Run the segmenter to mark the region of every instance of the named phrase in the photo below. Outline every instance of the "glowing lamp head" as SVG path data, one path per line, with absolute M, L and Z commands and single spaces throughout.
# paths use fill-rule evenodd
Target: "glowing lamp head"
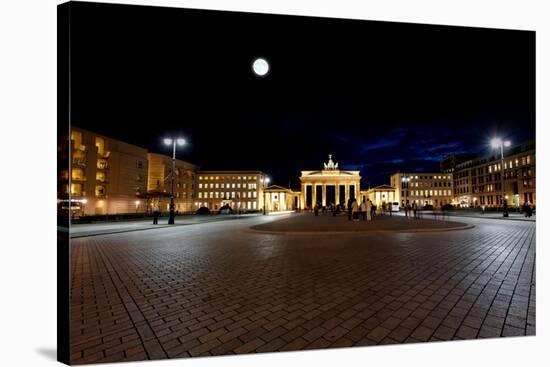
M 270 178 L 268 177 L 265 178 L 265 183 L 268 184 L 269 184 L 270 180 Z
M 135 201 L 135 205 L 138 206 L 139 206 L 140 202 L 141 201 Z
M 511 141 L 507 140 L 508 141 L 504 141 L 503 145 L 506 147 L 510 147 L 511 145 Z
M 265 59 L 261 58 L 257 58 L 253 63 L 252 67 L 255 74 L 259 76 L 265 76 L 269 71 L 269 65 L 267 61 Z
M 502 140 L 499 138 L 492 138 L 490 142 L 492 148 L 500 148 L 502 144 Z
M 84 204 L 88 203 L 87 202 L 87 199 L 82 199 L 81 203 L 82 202 Z
M 182 146 L 186 144 L 186 140 L 182 138 L 178 138 L 176 141 L 178 145 Z
M 164 144 L 167 145 L 171 145 L 173 143 L 172 139 L 168 138 L 164 138 L 166 139 L 163 139 Z

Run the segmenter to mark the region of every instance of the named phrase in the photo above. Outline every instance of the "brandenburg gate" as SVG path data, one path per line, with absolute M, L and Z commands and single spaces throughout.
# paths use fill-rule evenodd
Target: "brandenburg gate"
M 316 202 L 323 206 L 334 204 L 343 203 L 347 206 L 347 201 L 351 196 L 359 199 L 360 179 L 359 171 L 347 171 L 338 169 L 338 163 L 333 163 L 332 156 L 330 154 L 328 163 L 324 163 L 324 169 L 316 171 L 301 171 L 300 182 L 301 180 L 301 208 L 313 208 Z

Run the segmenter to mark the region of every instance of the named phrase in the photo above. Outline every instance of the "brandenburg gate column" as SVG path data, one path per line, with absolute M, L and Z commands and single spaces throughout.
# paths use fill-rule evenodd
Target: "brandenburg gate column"
M 349 184 L 347 183 L 345 183 L 345 199 L 344 197 L 345 204 L 343 204 L 347 206 L 349 204 L 347 204 L 350 197 L 349 196 Z
M 300 208 L 303 209 L 305 208 L 306 196 L 307 191 L 306 189 L 306 185 L 303 183 L 301 183 L 301 190 L 302 194 L 300 198 Z
M 336 184 L 335 182 L 335 203 L 336 205 L 340 203 L 339 192 L 340 194 L 340 185 L 338 181 Z
M 326 185 L 324 182 L 322 185 L 322 206 L 326 206 Z
M 314 182 L 312 185 L 312 208 L 315 207 L 317 201 L 316 194 L 316 185 Z

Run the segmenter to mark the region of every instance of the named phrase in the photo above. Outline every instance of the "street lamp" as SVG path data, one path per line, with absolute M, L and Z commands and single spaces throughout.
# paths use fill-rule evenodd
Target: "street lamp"
M 169 217 L 168 224 L 174 224 L 175 218 L 175 213 L 174 192 L 175 170 L 175 165 L 176 145 L 184 146 L 186 143 L 185 139 L 181 138 L 164 138 L 163 140 L 165 145 L 172 145 L 173 147 L 172 163 L 171 182 L 171 198 L 169 208 Z
M 508 217 L 507 204 L 505 208 L 505 189 L 504 184 L 505 186 L 504 177 L 504 157 L 503 155 L 504 147 L 510 147 L 512 142 L 508 140 L 504 141 L 500 138 L 496 137 L 491 140 L 490 144 L 493 149 L 500 149 L 501 165 L 500 169 L 501 181 L 501 201 L 503 208 L 503 217 Z
M 405 213 L 407 217 L 408 215 L 407 207 L 408 201 L 408 184 L 410 181 L 410 177 L 408 176 L 403 176 L 402 179 L 403 186 L 405 193 L 405 204 L 404 202 L 405 209 Z
M 266 205 L 267 205 L 266 200 L 266 193 L 265 189 L 268 185 L 270 181 L 270 179 L 269 177 L 265 177 L 263 180 L 263 187 L 264 185 L 263 196 L 264 201 L 263 210 L 263 214 L 265 215 L 267 214 L 267 210 Z

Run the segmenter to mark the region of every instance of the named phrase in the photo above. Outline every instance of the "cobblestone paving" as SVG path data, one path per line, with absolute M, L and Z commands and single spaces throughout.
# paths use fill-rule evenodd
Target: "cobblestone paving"
M 461 218 L 461 222 L 474 223 L 476 228 L 449 232 L 411 233 L 353 233 L 337 235 L 276 235 L 257 233 L 247 230 L 249 226 L 278 219 L 271 216 L 240 220 L 82 238 L 72 240 L 71 361 L 77 364 L 114 361 L 186 357 L 429 341 L 531 335 L 535 335 L 535 223 L 530 222 Z

